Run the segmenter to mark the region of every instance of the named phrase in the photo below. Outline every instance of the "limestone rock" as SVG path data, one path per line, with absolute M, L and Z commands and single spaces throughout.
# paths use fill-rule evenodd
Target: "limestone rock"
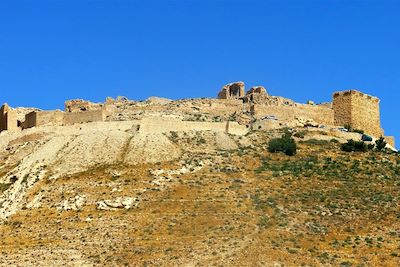
M 106 200 L 98 201 L 97 204 L 97 209 L 100 210 L 109 210 L 126 209 L 130 209 L 133 207 L 137 207 L 139 204 L 139 199 L 138 197 L 134 198 L 130 197 L 117 197 L 116 199 L 110 200 Z
M 317 127 L 320 125 L 312 119 L 304 118 L 300 117 L 296 117 L 296 122 L 299 127 Z
M 79 196 L 81 195 L 78 195 L 73 198 L 71 198 L 67 200 L 65 200 L 58 205 L 56 207 L 57 210 L 62 211 L 67 211 L 72 210 L 77 211 L 81 210 L 86 202 L 86 197 L 85 195 Z
M 129 100 L 127 97 L 123 96 L 117 96 L 116 101 L 119 102 L 128 102 Z
M 149 97 L 145 102 L 149 104 L 158 105 L 164 105 L 168 104 L 173 101 L 170 99 L 160 97 L 156 97 L 152 96 L 154 97 Z

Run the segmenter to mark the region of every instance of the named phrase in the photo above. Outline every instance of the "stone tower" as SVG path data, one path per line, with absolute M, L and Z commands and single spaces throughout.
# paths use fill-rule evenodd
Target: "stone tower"
M 0 109 L 0 131 L 6 130 L 11 131 L 13 131 L 18 130 L 18 126 L 17 117 L 16 111 L 12 109 L 6 103 L 2 105 Z
M 368 134 L 378 137 L 383 136 L 384 133 L 380 123 L 380 110 L 379 106 L 380 100 L 376 97 L 364 94 L 356 90 L 348 90 L 346 91 L 334 93 L 333 98 L 334 121 L 336 125 L 349 125 L 353 128 L 363 130 Z

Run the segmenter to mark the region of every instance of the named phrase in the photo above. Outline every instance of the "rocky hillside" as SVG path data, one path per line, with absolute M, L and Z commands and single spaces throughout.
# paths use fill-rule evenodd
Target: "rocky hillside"
M 400 266 L 400 159 L 398 154 L 386 152 L 347 153 L 341 151 L 336 138 L 322 131 L 302 131 L 297 135 L 298 151 L 294 157 L 268 152 L 268 140 L 282 134 L 279 130 L 269 131 L 253 131 L 241 136 L 209 131 L 196 131 L 144 134 L 137 130 L 131 121 L 90 123 L 70 126 L 33 128 L 19 133 L 0 133 L 0 202 L 1 266 Z

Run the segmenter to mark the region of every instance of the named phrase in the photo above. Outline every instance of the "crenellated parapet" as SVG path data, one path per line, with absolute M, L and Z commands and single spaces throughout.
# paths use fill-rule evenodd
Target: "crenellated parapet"
M 367 133 L 376 136 L 383 136 L 384 133 L 380 121 L 380 108 L 379 106 L 380 102 L 379 98 L 369 95 L 368 95 L 356 90 L 348 90 L 340 92 L 335 92 L 333 95 L 333 104 L 335 125 L 341 125 L 339 126 L 349 125 L 353 128 L 363 130 Z
M 380 99 L 374 96 L 373 96 L 366 94 L 354 89 L 350 89 L 352 90 L 348 90 L 337 92 L 336 91 L 333 95 L 334 100 L 336 98 L 348 96 L 353 96 L 366 99 L 366 100 L 377 103 L 380 103 Z

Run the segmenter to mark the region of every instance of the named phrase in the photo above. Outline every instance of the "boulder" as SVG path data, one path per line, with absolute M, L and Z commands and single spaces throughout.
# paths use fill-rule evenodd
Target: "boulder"
M 109 210 L 126 209 L 130 209 L 133 207 L 137 207 L 139 204 L 139 200 L 136 196 L 136 198 L 128 197 L 117 197 L 116 199 L 110 200 L 106 200 L 98 201 L 97 204 L 97 209 L 100 210 Z
M 296 117 L 296 124 L 300 127 L 317 127 L 320 125 L 312 119 L 304 118 L 300 117 Z
M 56 206 L 56 209 L 60 211 L 67 211 L 69 210 L 78 211 L 82 210 L 83 207 L 86 202 L 86 196 L 84 195 L 78 195 L 73 198 L 71 198 L 67 200 L 65 200 Z

